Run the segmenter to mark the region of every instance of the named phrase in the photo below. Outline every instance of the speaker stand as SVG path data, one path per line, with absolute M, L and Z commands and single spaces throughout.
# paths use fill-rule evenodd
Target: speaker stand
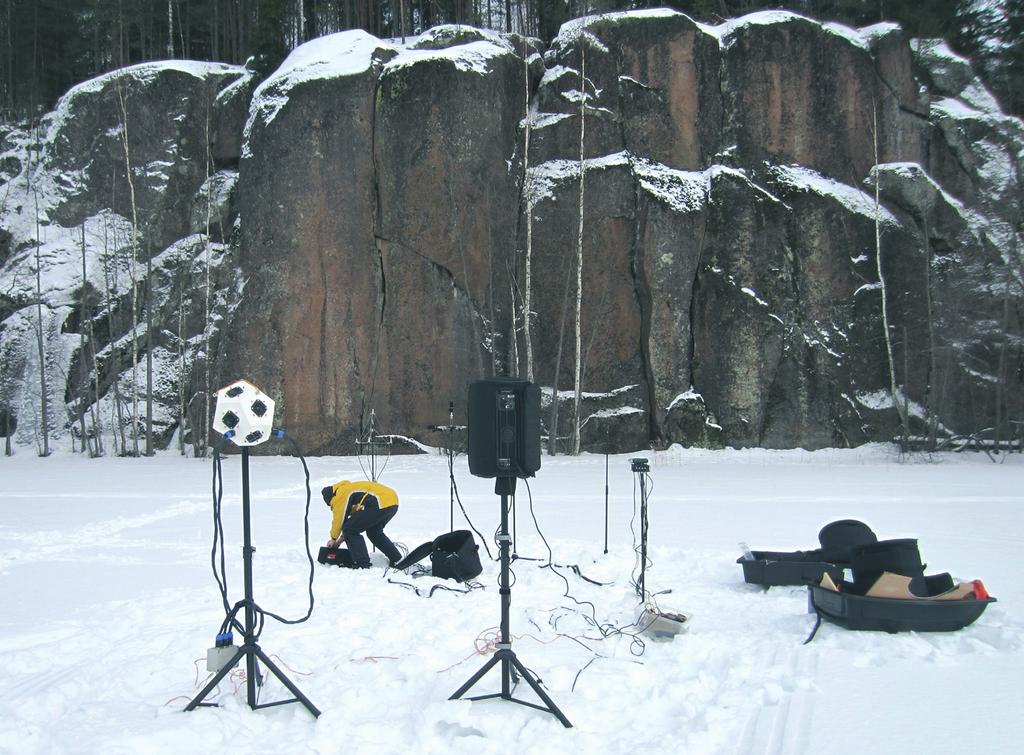
M 302 703 L 315 718 L 322 713 L 311 702 L 270 659 L 257 643 L 255 635 L 255 615 L 253 595 L 252 558 L 253 548 L 251 542 L 249 478 L 249 448 L 243 446 L 241 456 L 242 475 L 243 551 L 245 605 L 245 618 L 244 641 L 233 656 L 217 673 L 213 678 L 185 708 L 186 713 L 198 707 L 218 707 L 218 703 L 208 703 L 202 701 L 241 660 L 245 658 L 245 666 L 248 706 L 254 710 L 297 702 Z M 257 700 L 257 681 L 260 677 L 257 661 L 261 661 L 295 697 L 290 699 L 261 704 Z
M 464 684 L 448 699 L 459 699 L 492 668 L 500 663 L 501 671 L 501 692 L 467 698 L 472 701 L 498 698 L 551 713 L 567 728 L 572 728 L 572 724 L 551 699 L 531 672 L 521 663 L 511 647 L 511 637 L 509 628 L 511 595 L 510 582 L 510 537 L 508 531 L 508 498 L 515 493 L 516 477 L 502 478 L 495 479 L 495 493 L 501 496 L 501 527 L 498 535 L 500 559 L 501 635 L 495 654 Z M 512 681 L 517 671 L 543 702 L 544 706 L 512 697 Z

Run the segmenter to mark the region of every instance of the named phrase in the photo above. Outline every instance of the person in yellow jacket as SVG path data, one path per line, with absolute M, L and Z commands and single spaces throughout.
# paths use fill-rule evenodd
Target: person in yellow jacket
M 384 554 L 392 565 L 402 559 L 401 553 L 384 532 L 384 528 L 398 511 L 399 497 L 392 488 L 377 482 L 345 480 L 322 488 L 322 496 L 334 515 L 327 547 L 334 548 L 346 543 L 355 568 L 369 568 L 370 562 L 368 551 L 362 536 L 364 531 L 372 544 Z

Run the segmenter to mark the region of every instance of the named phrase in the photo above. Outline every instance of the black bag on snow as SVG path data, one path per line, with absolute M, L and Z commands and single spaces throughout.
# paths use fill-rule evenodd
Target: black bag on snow
M 856 546 L 852 550 L 852 566 L 853 580 L 857 593 L 864 595 L 885 571 L 914 578 L 923 577 L 925 566 L 921 560 L 917 539 L 902 538 L 879 541 Z
M 396 569 L 402 570 L 424 559 L 429 555 L 431 563 L 431 575 L 462 582 L 474 579 L 482 572 L 482 565 L 479 556 L 479 547 L 476 543 L 471 532 L 466 530 L 459 530 L 444 534 L 412 550 L 408 555 L 395 565 Z
M 331 565 L 335 565 L 341 567 L 351 568 L 355 565 L 347 548 L 336 548 L 320 547 L 317 560 L 320 564 Z

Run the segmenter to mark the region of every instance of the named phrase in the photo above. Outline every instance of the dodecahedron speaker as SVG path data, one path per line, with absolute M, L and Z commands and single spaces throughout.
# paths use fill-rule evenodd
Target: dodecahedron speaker
M 474 476 L 489 478 L 531 478 L 541 466 L 540 437 L 540 391 L 538 386 L 525 380 L 510 378 L 494 378 L 470 383 L 468 406 L 468 452 L 470 471 Z
M 254 446 L 271 438 L 275 402 L 254 385 L 244 380 L 239 380 L 217 391 L 213 425 L 214 430 L 228 437 L 238 446 Z

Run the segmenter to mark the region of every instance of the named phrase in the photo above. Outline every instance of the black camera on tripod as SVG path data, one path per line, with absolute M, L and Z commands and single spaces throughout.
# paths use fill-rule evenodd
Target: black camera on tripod
M 634 473 L 650 473 L 650 468 L 649 463 L 647 458 L 630 458 L 631 471 Z

